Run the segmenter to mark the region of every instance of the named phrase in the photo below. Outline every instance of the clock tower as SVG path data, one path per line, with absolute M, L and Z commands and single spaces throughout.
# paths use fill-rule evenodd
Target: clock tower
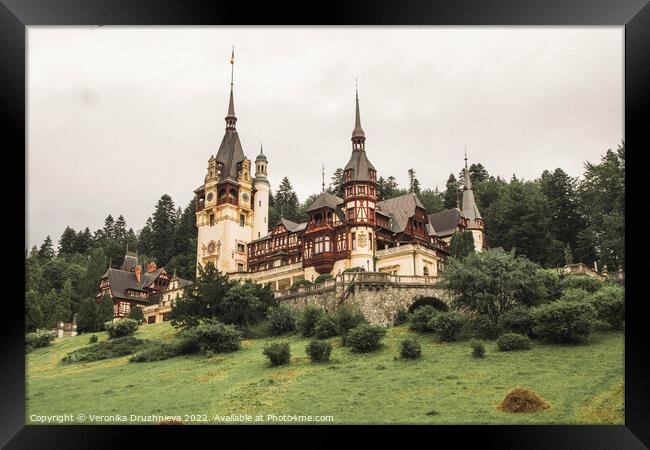
M 251 162 L 244 154 L 236 128 L 237 120 L 234 109 L 233 84 L 231 80 L 231 86 L 228 112 L 225 118 L 226 126 L 225 133 L 217 153 L 208 160 L 208 168 L 203 185 L 196 190 L 196 222 L 198 230 L 197 243 L 197 274 L 199 265 L 204 266 L 211 262 L 222 273 L 245 272 L 247 259 L 246 244 L 253 239 L 253 180 L 251 176 Z

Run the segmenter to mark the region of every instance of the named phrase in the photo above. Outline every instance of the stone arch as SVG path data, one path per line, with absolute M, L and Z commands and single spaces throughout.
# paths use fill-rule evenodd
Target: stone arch
M 422 296 L 416 298 L 414 302 L 412 303 L 408 309 L 408 312 L 411 313 L 422 306 L 429 305 L 441 311 L 445 312 L 449 311 L 449 306 L 444 301 L 432 296 Z

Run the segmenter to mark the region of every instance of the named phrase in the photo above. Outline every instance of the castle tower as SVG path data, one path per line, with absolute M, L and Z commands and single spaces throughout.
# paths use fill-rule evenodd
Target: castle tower
M 462 215 L 469 220 L 467 229 L 472 232 L 476 252 L 477 251 L 482 251 L 484 245 L 483 240 L 483 235 L 484 223 L 476 203 L 467 163 L 467 155 L 465 152 L 464 184 L 462 208 Z
M 345 217 L 350 227 L 351 267 L 359 266 L 371 271 L 375 270 L 373 258 L 376 242 L 373 230 L 375 224 L 376 194 L 376 170 L 367 157 L 365 149 L 365 134 L 361 126 L 358 94 L 357 90 L 356 97 L 355 126 L 352 135 L 352 152 L 351 157 L 344 169 L 343 182 Z
M 196 212 L 198 233 L 197 240 L 197 273 L 199 265 L 204 266 L 210 262 L 220 271 L 228 273 L 246 271 L 246 244 L 253 239 L 253 229 L 254 217 L 252 205 L 252 196 L 253 184 L 250 160 L 245 157 L 236 128 L 237 118 L 235 114 L 232 78 L 225 132 L 216 156 L 211 156 L 208 162 L 208 170 L 203 185 L 196 190 L 197 200 Z
M 263 149 L 261 145 L 260 154 L 256 157 L 255 164 L 255 177 L 253 181 L 254 196 L 253 199 L 254 221 L 253 232 L 253 239 L 257 239 L 267 236 L 269 227 L 268 218 L 270 188 L 270 184 L 267 178 L 267 158 L 263 153 Z

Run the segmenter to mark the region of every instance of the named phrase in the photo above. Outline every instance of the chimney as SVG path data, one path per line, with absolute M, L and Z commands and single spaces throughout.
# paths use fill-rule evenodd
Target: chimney
M 152 261 L 147 266 L 147 273 L 154 272 L 156 269 L 156 263 Z
M 142 267 L 141 265 L 137 265 L 134 270 L 135 276 L 137 281 L 140 282 L 141 279 Z

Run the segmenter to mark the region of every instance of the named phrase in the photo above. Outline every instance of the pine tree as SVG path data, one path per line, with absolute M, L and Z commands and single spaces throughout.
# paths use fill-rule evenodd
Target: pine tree
M 97 304 L 93 298 L 86 298 L 81 302 L 77 322 L 77 328 L 80 333 L 97 331 L 98 317 L 97 319 L 98 308 Z
M 343 172 L 344 172 L 342 168 L 337 168 L 332 175 L 330 183 L 327 189 L 327 193 L 328 192 L 339 197 L 343 197 Z
M 71 307 L 73 294 L 72 289 L 72 283 L 70 280 L 66 280 L 64 284 L 63 288 L 58 295 L 56 301 L 56 305 L 54 308 L 54 318 L 56 323 L 61 322 L 66 322 L 66 323 L 71 321 L 72 313 Z
M 139 306 L 136 306 L 132 307 L 129 313 L 128 318 L 135 320 L 141 325 L 144 321 L 144 316 L 142 308 Z
M 298 213 L 299 203 L 298 198 L 287 176 L 285 176 L 275 194 L 275 200 L 276 208 L 280 210 L 281 216 L 289 220 L 296 221 L 298 220 Z
M 37 303 L 42 314 L 43 319 L 42 323 L 43 327 L 48 328 L 55 328 L 57 320 L 55 313 L 56 313 L 57 299 L 58 295 L 56 289 L 50 289 L 45 295 L 41 296 L 40 302 Z
M 25 331 L 30 332 L 43 327 L 43 315 L 38 301 L 36 291 L 28 290 L 25 295 Z
M 462 232 L 455 232 L 452 236 L 450 244 L 450 252 L 451 256 L 457 259 L 463 259 L 474 252 L 474 241 L 472 232 L 467 230 Z
M 106 218 L 105 220 L 104 227 L 102 231 L 103 235 L 106 239 L 111 239 L 115 238 L 115 223 L 113 217 L 109 214 Z
M 409 186 L 409 193 L 419 194 L 420 192 L 420 183 L 416 176 L 416 174 L 415 169 L 411 168 L 408 170 Z
M 87 255 L 91 247 L 93 242 L 93 238 L 90 230 L 87 226 L 83 231 L 84 232 L 80 231 L 76 234 L 74 246 L 74 250 L 75 252 L 83 255 Z
M 102 298 L 101 302 L 99 305 L 97 313 L 97 321 L 96 323 L 97 329 L 101 331 L 104 330 L 104 323 L 114 320 L 114 304 L 109 294 L 105 294 Z
M 120 215 L 114 225 L 114 227 L 113 231 L 114 235 L 113 237 L 119 239 L 124 238 L 126 235 L 126 223 L 125 218 L 121 215 Z
M 446 188 L 445 192 L 443 196 L 443 200 L 445 209 L 450 209 L 454 208 L 459 207 L 458 203 L 460 192 L 460 185 L 456 178 L 452 173 L 450 175 L 446 183 Z
M 60 256 L 69 256 L 75 253 L 76 234 L 74 230 L 67 225 L 59 241 L 58 254 Z
M 159 199 L 152 217 L 151 228 L 151 242 L 150 255 L 155 258 L 156 262 L 159 266 L 164 266 L 172 258 L 174 251 L 174 239 L 176 224 L 176 216 L 174 204 L 170 196 L 165 194 Z
M 55 256 L 55 252 L 54 250 L 52 241 L 49 235 L 48 235 L 41 246 L 38 253 L 39 259 L 41 263 L 45 263 L 52 260 Z
M 34 245 L 25 260 L 25 288 L 26 292 L 31 291 L 38 292 L 41 283 L 42 271 L 41 265 L 39 257 L 39 253 L 36 247 Z

